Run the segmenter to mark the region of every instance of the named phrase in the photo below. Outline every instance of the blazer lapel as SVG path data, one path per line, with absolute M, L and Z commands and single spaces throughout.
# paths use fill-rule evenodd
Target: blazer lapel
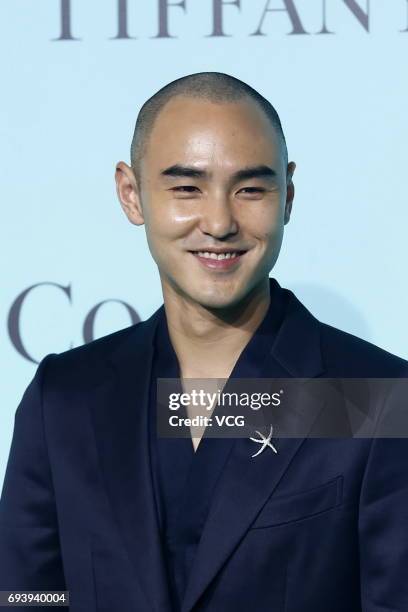
M 146 609 L 163 612 L 169 609 L 169 596 L 161 548 L 160 535 L 151 477 L 148 438 L 148 410 L 149 386 L 153 355 L 152 343 L 159 314 L 158 310 L 149 320 L 136 326 L 109 358 L 112 376 L 108 379 L 98 404 L 93 403 L 92 414 L 102 472 L 112 509 L 128 554 L 136 569 L 138 579 L 146 597 Z
M 264 452 L 254 459 L 250 458 L 254 451 L 253 443 L 247 439 L 236 439 L 233 448 L 217 487 L 207 521 L 205 525 L 189 579 L 181 612 L 190 611 L 249 529 L 251 524 L 282 478 L 305 438 L 295 438 L 275 439 L 278 453 Z M 287 303 L 284 320 L 271 351 L 267 376 L 273 378 L 310 378 L 322 374 L 323 366 L 320 348 L 320 331 L 318 322 L 288 290 L 281 290 L 286 292 Z M 311 401 L 306 410 L 309 425 L 311 428 L 322 407 L 322 403 Z M 308 401 L 307 393 L 304 401 Z

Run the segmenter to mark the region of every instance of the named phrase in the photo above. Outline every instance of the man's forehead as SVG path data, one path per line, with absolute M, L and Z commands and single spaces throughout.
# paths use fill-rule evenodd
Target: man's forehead
M 279 138 L 275 129 L 268 118 L 255 102 L 245 99 L 229 102 L 214 102 L 207 100 L 178 96 L 166 104 L 157 117 L 149 137 L 144 156 L 156 162 L 172 155 L 183 154 L 200 161 L 200 157 L 204 160 L 218 153 L 232 156 L 242 156 L 259 157 L 258 163 L 265 163 L 264 156 L 274 157 L 279 147 Z M 179 164 L 183 159 L 169 160 Z

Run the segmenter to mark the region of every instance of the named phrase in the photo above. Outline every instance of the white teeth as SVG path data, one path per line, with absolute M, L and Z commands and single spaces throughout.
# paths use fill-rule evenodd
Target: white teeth
M 217 260 L 229 259 L 237 256 L 237 253 L 235 252 L 222 253 L 218 254 L 213 252 L 198 252 L 198 256 L 204 258 L 212 259 Z

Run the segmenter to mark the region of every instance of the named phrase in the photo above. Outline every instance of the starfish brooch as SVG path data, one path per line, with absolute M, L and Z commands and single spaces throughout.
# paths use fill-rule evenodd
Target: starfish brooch
M 277 454 L 277 450 L 271 442 L 273 431 L 273 427 L 271 424 L 270 429 L 268 436 L 263 435 L 261 432 L 257 431 L 254 433 L 259 434 L 260 438 L 256 438 L 252 437 L 248 438 L 252 441 L 262 445 L 260 449 L 256 453 L 251 456 L 253 458 L 257 456 L 261 453 L 268 447 L 272 449 Z

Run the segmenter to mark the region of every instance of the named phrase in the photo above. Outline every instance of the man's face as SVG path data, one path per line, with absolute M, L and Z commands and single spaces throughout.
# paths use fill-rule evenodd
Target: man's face
M 295 165 L 290 164 L 288 180 L 279 136 L 263 112 L 254 102 L 245 100 L 232 103 L 214 103 L 186 97 L 176 97 L 163 108 L 156 120 L 148 141 L 140 167 L 140 183 L 137 187 L 140 214 L 145 225 L 150 250 L 159 270 L 165 296 L 174 293 L 207 308 L 227 308 L 236 305 L 265 281 L 276 261 L 281 247 L 284 225 L 289 219 L 293 190 L 291 179 Z

